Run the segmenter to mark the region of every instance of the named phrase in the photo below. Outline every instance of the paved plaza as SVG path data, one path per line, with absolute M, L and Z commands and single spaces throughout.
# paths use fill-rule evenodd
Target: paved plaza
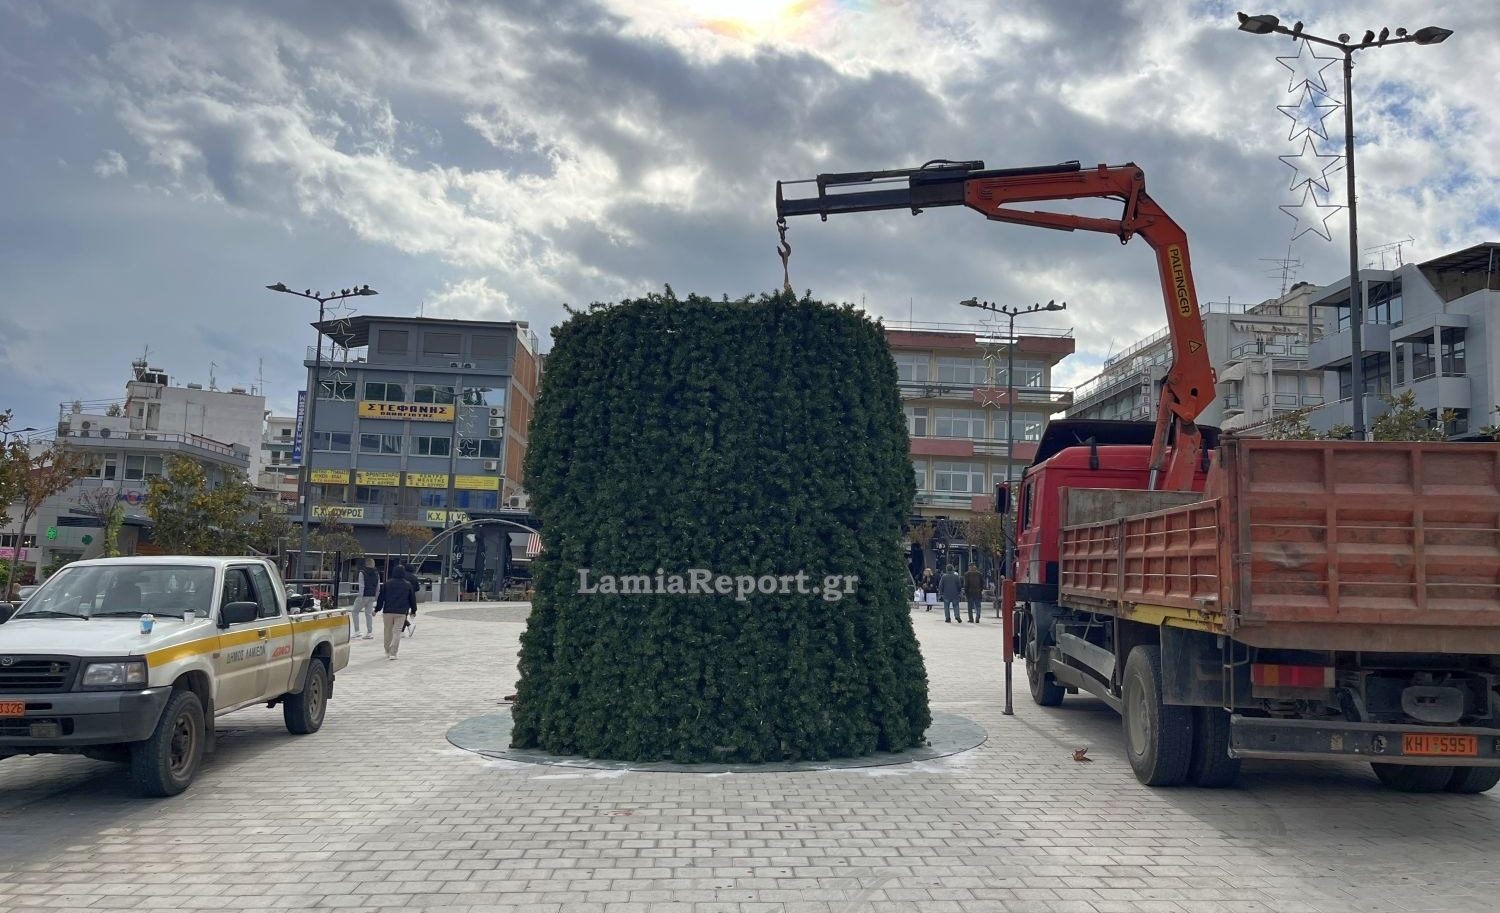
M 0 761 L 0 910 L 181 910 L 514 911 L 598 913 L 820 913 L 1038 911 L 1057 913 L 1260 911 L 1489 911 L 1500 901 L 1500 797 L 1411 796 L 1382 791 L 1365 766 L 1247 763 L 1242 786 L 1232 791 L 1150 790 L 1137 784 L 1122 756 L 1119 718 L 1093 699 L 1070 697 L 1060 709 L 1031 706 L 1017 666 L 1016 717 L 1002 716 L 999 625 L 990 616 L 980 626 L 943 624 L 940 612 L 913 614 L 928 664 L 933 708 L 977 721 L 989 734 L 977 750 L 908 766 L 773 774 L 705 774 L 576 770 L 490 760 L 449 745 L 444 735 L 456 722 L 495 711 L 513 687 L 525 606 L 425 606 L 398 662 L 386 662 L 376 641 L 357 642 L 321 733 L 299 739 L 286 734 L 279 711 L 249 710 L 223 719 L 219 748 L 188 793 L 168 801 L 136 799 L 118 767 L 73 757 Z M 1087 746 L 1090 763 L 1073 760 L 1074 749 Z

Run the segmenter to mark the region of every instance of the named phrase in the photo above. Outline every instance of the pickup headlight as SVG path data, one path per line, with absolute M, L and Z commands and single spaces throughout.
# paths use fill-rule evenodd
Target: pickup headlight
M 141 661 L 129 661 L 125 662 L 113 662 L 91 663 L 85 666 L 80 686 L 85 689 L 109 689 L 145 686 L 148 679 L 146 662 Z

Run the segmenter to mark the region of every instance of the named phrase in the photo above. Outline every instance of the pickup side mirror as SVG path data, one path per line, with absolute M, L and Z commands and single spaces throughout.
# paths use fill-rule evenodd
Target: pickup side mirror
M 996 512 L 1003 515 L 1009 513 L 1010 499 L 1010 488 L 1008 483 L 997 483 L 995 489 L 995 508 Z
M 239 624 L 243 624 L 255 621 L 259 615 L 259 604 L 252 601 L 240 601 L 224 605 L 221 610 L 220 627 L 228 627 Z

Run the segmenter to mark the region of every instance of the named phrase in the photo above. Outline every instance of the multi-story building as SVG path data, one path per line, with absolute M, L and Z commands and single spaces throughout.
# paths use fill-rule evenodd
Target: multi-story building
M 297 420 L 294 416 L 273 416 L 267 416 L 261 446 L 261 470 L 256 481 L 257 488 L 273 493 L 278 501 L 288 512 L 293 511 L 297 508 L 300 477 L 300 461 L 295 458 L 295 435 Z
M 1276 299 L 1249 306 L 1230 302 L 1212 302 L 1202 305 L 1205 343 L 1218 378 L 1218 395 L 1198 419 L 1203 424 L 1220 427 L 1241 427 L 1321 402 L 1322 372 L 1308 369 L 1306 358 L 1310 290 L 1301 286 Z M 1075 389 L 1072 405 L 1067 409 L 1067 418 L 1155 421 L 1161 384 L 1173 359 L 1169 331 L 1164 328 L 1108 358 L 1101 372 Z
M 1016 478 L 1033 457 L 1048 417 L 1069 405 L 1070 393 L 1052 388 L 1053 367 L 1075 350 L 1071 330 L 1019 329 L 1014 344 L 1014 377 L 1007 376 L 1008 339 L 988 328 L 961 329 L 913 326 L 909 328 L 887 328 L 886 335 L 897 366 L 917 487 L 916 505 L 919 516 L 961 518 L 979 511 L 993 511 L 994 484 L 1007 479 L 1007 464 Z M 1010 436 L 1006 428 L 1007 407 L 1013 403 L 1014 418 Z
M 257 480 L 262 462 L 261 447 L 266 413 L 264 396 L 241 387 L 234 387 L 227 391 L 207 389 L 197 382 L 173 387 L 164 371 L 148 367 L 145 359 L 132 363 L 133 377 L 127 384 L 123 413 L 129 419 L 131 430 L 195 436 L 245 448 L 250 453 L 249 480 L 253 483 Z
M 1500 304 L 1500 243 L 1483 243 L 1418 264 L 1406 264 L 1392 270 L 1362 269 L 1355 279 L 1364 286 L 1365 306 L 1361 346 L 1364 411 L 1367 423 L 1382 415 L 1386 407 L 1382 395 L 1413 391 L 1418 404 L 1434 417 L 1451 409 L 1456 418 L 1446 430 L 1451 438 L 1462 438 L 1493 422 L 1500 399 L 1500 370 L 1492 371 L 1490 352 L 1500 346 L 1500 332 L 1490 334 L 1489 323 Z M 1324 333 L 1309 349 L 1309 367 L 1325 371 L 1329 402 L 1309 415 L 1310 424 L 1319 431 L 1352 423 L 1352 335 L 1350 329 L 1350 281 L 1346 278 L 1316 290 L 1309 300 Z
M 529 425 L 539 381 L 536 339 L 526 323 L 364 316 L 324 324 L 322 330 L 334 341 L 333 354 L 326 354 L 315 381 L 315 350 L 308 348 L 309 389 L 317 391 L 312 426 L 302 442 L 311 477 L 312 520 L 334 516 L 351 524 L 367 555 L 400 555 L 409 548 L 391 537 L 388 527 L 396 520 L 413 521 L 436 529 L 455 521 L 492 515 L 524 499 L 522 474 Z

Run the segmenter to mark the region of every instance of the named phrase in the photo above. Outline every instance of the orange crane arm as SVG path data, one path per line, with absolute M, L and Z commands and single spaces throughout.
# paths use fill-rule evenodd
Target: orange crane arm
M 1139 233 L 1156 253 L 1174 360 L 1163 385 L 1150 464 L 1151 489 L 1190 490 L 1202 458 L 1202 435 L 1194 422 L 1215 396 L 1215 378 L 1204 338 L 1204 329 L 1193 280 L 1187 235 L 1145 191 L 1143 170 L 1133 164 L 1082 169 L 1078 163 L 985 171 L 982 162 L 951 162 L 939 160 L 916 169 L 819 175 L 817 197 L 785 200 L 781 181 L 776 189 L 779 225 L 789 215 L 820 214 L 908 208 L 915 214 L 931 206 L 966 205 L 993 220 L 1069 231 L 1082 230 L 1115 234 L 1123 244 Z M 1109 197 L 1123 202 L 1124 210 L 1118 219 L 1010 208 L 1016 203 Z M 828 186 L 889 185 L 905 179 L 908 186 L 826 193 Z

